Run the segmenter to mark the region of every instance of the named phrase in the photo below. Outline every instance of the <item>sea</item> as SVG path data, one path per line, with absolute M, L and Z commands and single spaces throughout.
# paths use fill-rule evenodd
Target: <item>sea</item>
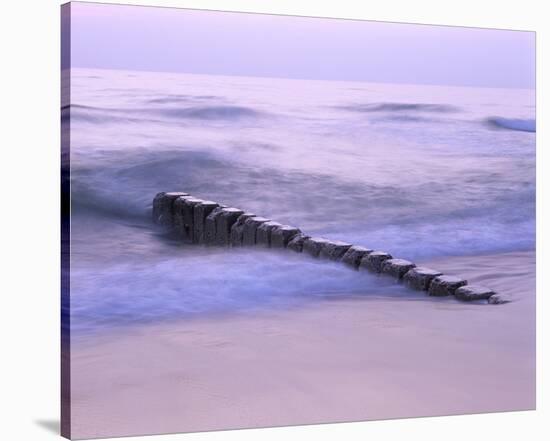
M 397 304 L 419 297 L 389 279 L 284 250 L 205 247 L 178 243 L 151 222 L 152 199 L 160 191 L 182 191 L 301 228 L 306 233 L 386 251 L 397 257 L 414 261 L 535 249 L 535 90 L 290 79 L 83 69 L 70 70 L 70 104 L 62 107 L 62 124 L 70 123 L 71 238 L 70 309 L 72 335 L 86 336 L 144 324 L 259 311 L 278 311 L 330 300 L 378 297 L 381 290 Z

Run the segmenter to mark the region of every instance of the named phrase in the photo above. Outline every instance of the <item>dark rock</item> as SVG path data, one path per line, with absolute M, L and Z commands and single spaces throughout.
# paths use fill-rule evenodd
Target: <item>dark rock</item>
M 195 198 L 192 196 L 186 195 L 188 196 L 181 196 L 175 199 L 173 202 L 172 208 L 173 230 L 177 237 L 182 240 L 186 240 L 187 236 L 184 234 L 183 225 L 183 214 L 185 199 L 183 198 Z
M 446 296 L 453 295 L 459 287 L 467 285 L 467 281 L 458 277 L 442 275 L 434 278 L 430 283 L 428 292 L 430 296 Z
M 342 262 L 356 269 L 358 268 L 361 260 L 364 256 L 372 252 L 373 250 L 363 247 L 354 245 L 350 247 L 342 257 Z
M 488 288 L 482 286 L 476 285 L 465 285 L 467 286 L 462 286 L 457 289 L 454 294 L 456 298 L 463 301 L 467 301 L 486 300 L 495 295 L 494 291 Z
M 159 219 L 164 210 L 165 192 L 160 192 L 155 195 L 153 202 L 152 215 L 152 219 L 154 223 L 159 223 Z
M 382 262 L 381 271 L 384 274 L 390 275 L 400 280 L 401 280 L 408 271 L 416 266 L 415 264 L 409 261 L 403 259 L 399 259 L 391 258 L 393 259 L 388 259 Z
M 206 218 L 204 224 L 204 237 L 203 235 L 204 244 L 210 245 L 214 245 L 216 242 L 216 218 L 220 215 L 224 207 L 220 206 L 213 209 L 210 214 Z
M 416 267 L 409 270 L 403 277 L 404 283 L 411 288 L 418 290 L 428 291 L 430 283 L 435 277 L 443 275 L 438 271 L 429 268 L 423 267 Z
M 185 202 L 184 206 L 183 217 L 184 225 L 189 228 L 190 236 L 193 236 L 194 226 L 194 208 L 205 201 L 201 199 L 197 198 L 187 197 L 182 197 Z
M 173 203 L 173 224 L 175 233 L 180 240 L 191 243 L 193 240 L 193 206 L 203 201 L 192 196 L 179 196 Z
M 352 245 L 348 243 L 340 241 L 334 241 L 330 240 L 321 248 L 319 256 L 325 258 L 332 260 L 340 260 L 347 251 Z
M 244 212 L 239 209 L 231 207 L 226 207 L 228 208 L 223 208 L 218 216 L 216 216 L 216 243 L 219 245 L 230 245 L 230 232 L 233 225 L 237 220 Z
M 230 237 L 230 242 L 232 246 L 242 246 L 243 242 L 243 238 L 244 226 L 246 220 L 257 215 L 253 214 L 255 213 L 245 212 L 238 218 L 231 228 Z
M 296 252 L 302 252 L 303 250 L 304 244 L 306 240 L 310 238 L 310 236 L 300 233 L 296 235 L 287 243 L 287 248 Z
M 259 226 L 264 223 L 270 221 L 270 220 L 259 216 L 255 216 L 250 218 L 246 219 L 244 226 L 243 233 L 243 245 L 256 245 L 256 233 Z
M 219 206 L 218 204 L 212 201 L 203 201 L 194 207 L 193 237 L 195 242 L 200 244 L 204 243 L 204 236 L 205 222 L 206 218 L 215 208 Z
M 257 228 L 256 235 L 256 243 L 263 246 L 267 247 L 271 247 L 271 234 L 273 230 L 277 228 L 282 226 L 282 224 L 273 221 L 269 221 L 262 224 Z
M 303 251 L 315 257 L 319 257 L 320 253 L 324 246 L 325 246 L 329 243 L 328 239 L 317 237 L 311 237 L 306 239 L 303 245 Z
M 271 247 L 276 248 L 285 248 L 293 237 L 297 235 L 301 232 L 298 228 L 287 225 L 282 225 L 278 227 L 271 231 Z
M 373 251 L 362 258 L 359 265 L 359 269 L 363 270 L 364 269 L 374 272 L 379 273 L 381 272 L 383 262 L 389 259 L 392 259 L 392 255 L 388 253 L 381 251 Z
M 512 301 L 512 299 L 510 296 L 503 294 L 494 294 L 488 298 L 488 303 L 491 304 L 503 304 L 508 303 Z
M 152 211 L 153 222 L 165 226 L 173 227 L 173 203 L 178 197 L 183 196 L 188 196 L 188 193 L 178 192 L 161 192 L 156 195 L 153 201 L 153 213 Z

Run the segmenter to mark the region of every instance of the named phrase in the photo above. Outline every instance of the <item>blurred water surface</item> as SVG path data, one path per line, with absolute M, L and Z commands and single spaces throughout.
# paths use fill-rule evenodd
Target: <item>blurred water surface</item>
M 388 295 L 403 297 L 412 295 L 386 280 L 348 270 L 342 266 L 289 253 L 190 247 L 169 241 L 149 223 L 152 198 L 158 191 L 185 191 L 200 197 L 235 206 L 316 234 L 384 250 L 402 258 L 419 259 L 531 249 L 535 247 L 535 96 L 532 90 L 403 85 L 73 69 L 71 87 L 71 181 L 72 187 L 71 324 L 73 331 L 86 333 L 115 326 L 229 311 L 284 307 L 336 296 L 365 295 L 386 283 Z

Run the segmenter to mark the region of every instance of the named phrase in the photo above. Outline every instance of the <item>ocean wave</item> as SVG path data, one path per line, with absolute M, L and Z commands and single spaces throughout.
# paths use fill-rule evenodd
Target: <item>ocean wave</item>
M 99 329 L 114 328 L 136 324 L 195 317 L 237 311 L 243 313 L 264 310 L 278 310 L 302 305 L 312 301 L 329 301 L 334 299 L 351 298 L 367 299 L 379 296 L 382 291 L 386 297 L 397 299 L 412 299 L 416 295 L 388 278 L 380 278 L 367 273 L 360 273 L 333 262 L 311 259 L 298 254 L 251 248 L 247 249 L 227 249 L 180 246 L 172 249 L 166 248 L 162 256 L 154 255 L 154 259 L 132 261 L 127 257 L 123 260 L 112 262 L 107 271 L 99 271 L 92 265 L 74 265 L 71 269 L 72 280 L 71 289 L 71 330 L 80 336 L 95 332 Z
M 151 207 L 152 199 L 159 190 L 168 188 L 183 189 L 197 193 L 198 188 L 210 189 L 211 184 L 204 183 L 205 174 L 221 176 L 234 170 L 227 159 L 215 156 L 206 151 L 179 151 L 175 149 L 159 150 L 150 151 L 112 152 L 100 152 L 101 159 L 98 163 L 95 159 L 89 162 L 83 158 L 74 162 L 71 172 L 71 190 L 73 215 L 82 214 L 121 219 L 149 219 L 147 214 Z M 92 154 L 94 158 L 99 154 L 97 152 Z
M 78 165 L 74 164 L 71 175 L 73 206 L 78 214 L 81 209 L 100 215 L 123 217 L 140 215 L 144 217 L 156 192 L 167 189 L 183 189 L 199 197 L 221 201 L 273 217 L 282 222 L 297 222 L 301 226 L 314 225 L 326 217 L 326 187 L 335 192 L 346 196 L 339 198 L 339 221 L 352 220 L 357 216 L 368 215 L 361 207 L 374 204 L 378 207 L 390 207 L 396 204 L 402 208 L 418 204 L 413 202 L 411 195 L 392 186 L 350 182 L 330 175 L 292 171 L 285 171 L 263 166 L 252 167 L 248 164 L 234 161 L 231 154 L 227 155 L 204 150 L 191 150 L 194 146 L 188 146 L 189 150 L 161 149 L 126 152 L 103 152 L 90 155 L 95 158 L 86 165 L 83 157 Z M 124 207 L 118 205 L 117 200 L 123 200 L 132 205 Z M 380 216 L 372 210 L 368 216 L 371 220 Z M 101 154 L 101 160 L 97 162 L 96 155 Z M 214 179 L 204 179 L 207 175 Z
M 419 112 L 442 113 L 449 113 L 458 112 L 460 109 L 454 106 L 442 104 L 414 103 L 401 103 L 388 102 L 384 103 L 379 103 L 359 104 L 343 106 L 338 106 L 338 108 L 357 112 Z
M 75 182 L 73 179 L 71 190 L 71 208 L 73 215 L 82 214 L 99 216 L 105 218 L 111 218 L 121 220 L 146 221 L 146 204 L 129 199 L 116 197 L 112 192 L 99 190 L 93 188 L 81 182 Z
M 107 108 L 76 104 L 65 105 L 61 109 L 61 122 L 76 121 L 93 124 L 137 123 L 148 122 L 158 122 L 150 118 L 144 119 L 139 116 L 144 113 L 139 110 L 115 108 Z
M 462 172 L 462 191 L 457 191 L 452 183 L 431 181 L 406 186 L 378 183 L 324 174 L 285 170 L 235 161 L 233 155 L 210 151 L 205 147 L 188 145 L 186 151 L 175 148 L 110 152 L 91 152 L 88 161 L 84 158 L 74 162 L 71 174 L 73 214 L 92 214 L 96 217 L 148 220 L 152 199 L 159 190 L 184 190 L 200 198 L 215 200 L 269 217 L 278 221 L 295 225 L 317 234 L 331 232 L 339 239 L 342 232 L 349 231 L 356 235 L 391 225 L 397 226 L 404 231 L 419 231 L 422 224 L 446 225 L 450 222 L 459 222 L 453 228 L 462 228 L 467 220 L 472 222 L 468 237 L 475 237 L 476 225 L 514 225 L 531 217 L 534 210 L 534 184 L 516 179 L 505 184 L 500 182 L 502 175 L 474 172 Z M 330 206 L 327 206 L 326 188 L 331 189 Z M 378 246 L 391 242 L 389 237 L 383 237 Z M 483 246 L 492 247 L 489 240 L 483 241 Z M 440 242 L 451 249 L 448 239 Z
M 396 115 L 391 115 L 385 116 L 378 118 L 376 118 L 375 122 L 386 122 L 409 123 L 417 123 L 421 122 L 426 123 L 433 123 L 437 121 L 433 119 L 420 116 L 416 116 L 404 114 L 398 114 Z
M 243 118 L 256 117 L 261 114 L 257 111 L 248 107 L 238 106 L 229 106 L 196 106 L 184 108 L 173 108 L 155 109 L 154 112 L 166 117 L 187 118 L 209 120 L 217 120 L 221 119 L 226 120 L 240 119 Z
M 490 117 L 485 121 L 489 126 L 494 128 L 535 133 L 536 131 L 536 119 L 527 119 L 495 117 Z
M 77 104 L 65 105 L 61 110 L 63 120 L 72 119 L 92 123 L 140 122 L 144 121 L 153 122 L 162 122 L 162 118 L 181 119 L 212 120 L 235 120 L 249 118 L 259 117 L 262 113 L 249 107 L 228 105 L 204 105 L 181 107 L 162 107 L 145 109 L 141 108 L 133 109 L 96 107 Z
M 152 104 L 174 104 L 187 103 L 197 101 L 207 101 L 219 99 L 219 97 L 212 95 L 191 95 L 173 94 L 146 100 L 147 103 Z
M 116 124 L 133 123 L 135 124 L 147 122 L 159 122 L 152 119 L 137 118 L 128 116 L 108 115 L 94 114 L 74 112 L 62 112 L 62 122 L 73 121 L 77 121 L 90 124 Z

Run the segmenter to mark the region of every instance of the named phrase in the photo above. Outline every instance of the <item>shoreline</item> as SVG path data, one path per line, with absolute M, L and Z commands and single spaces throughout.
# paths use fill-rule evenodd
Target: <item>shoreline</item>
M 515 301 L 504 305 L 469 304 L 446 298 L 434 299 L 421 292 L 415 297 L 385 299 L 381 288 L 380 296 L 313 302 L 296 308 L 251 314 L 239 314 L 135 327 L 100 336 L 72 349 L 72 395 L 73 435 L 78 438 L 157 433 L 190 432 L 225 429 L 431 416 L 534 409 L 535 402 L 535 251 L 523 251 L 486 256 L 448 257 L 421 263 L 465 277 L 472 283 L 486 284 L 500 293 L 509 295 Z

